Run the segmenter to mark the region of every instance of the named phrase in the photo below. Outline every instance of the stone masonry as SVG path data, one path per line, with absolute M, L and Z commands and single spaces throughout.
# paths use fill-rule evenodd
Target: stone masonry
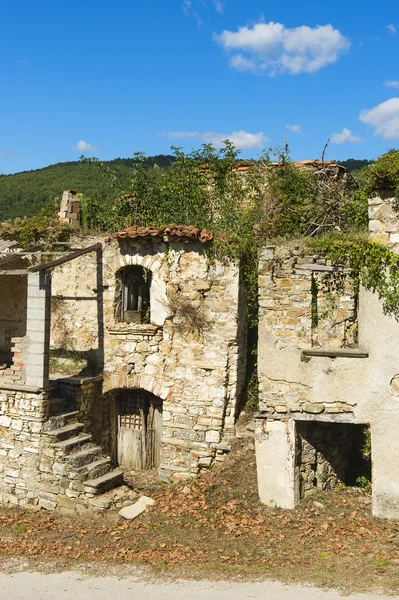
M 117 468 L 117 401 L 121 390 L 140 390 L 153 395 L 162 402 L 161 460 L 160 477 L 174 481 L 190 477 L 223 458 L 228 451 L 245 379 L 246 341 L 245 305 L 239 271 L 234 264 L 208 263 L 205 244 L 195 239 L 179 239 L 171 234 L 156 238 L 132 239 L 75 237 L 71 248 L 96 245 L 92 251 L 62 265 L 27 272 L 26 335 L 13 340 L 11 365 L 0 371 L 0 502 L 38 509 L 42 508 L 70 513 L 104 509 L 114 504 L 131 501 L 130 492 L 122 486 L 116 500 L 108 490 L 123 483 L 123 472 Z M 120 271 L 131 264 L 150 272 L 150 311 L 146 322 L 122 322 L 118 310 L 121 300 Z M 83 376 L 49 379 L 50 351 L 57 355 L 76 353 L 88 363 Z
M 243 390 L 246 352 L 245 316 L 239 306 L 242 294 L 238 270 L 234 265 L 208 264 L 203 243 L 167 240 L 110 240 L 105 245 L 103 253 L 103 290 L 102 300 L 104 319 L 104 402 L 97 403 L 97 411 L 104 410 L 103 426 L 112 430 L 112 409 L 109 398 L 119 389 L 141 389 L 151 392 L 163 400 L 163 428 L 161 452 L 161 475 L 175 479 L 193 475 L 224 455 L 228 447 L 222 438 L 224 433 L 233 431 L 238 401 Z M 95 355 L 95 348 L 98 344 L 98 311 L 96 275 L 91 256 L 87 255 L 53 271 L 53 296 L 62 307 L 65 327 L 77 350 Z M 118 322 L 115 310 L 117 299 L 117 273 L 127 265 L 138 265 L 151 270 L 151 323 L 143 324 Z M 62 342 L 59 315 L 56 328 L 52 332 L 53 348 Z M 185 316 L 186 311 L 201 315 L 200 326 Z M 110 439 L 116 433 L 108 431 L 102 435 Z M 67 286 L 67 281 L 73 281 L 72 287 Z M 111 441 L 107 451 L 112 453 Z
M 303 255 L 297 247 L 265 248 L 261 253 L 259 265 L 259 321 L 258 366 L 260 409 L 256 419 L 256 447 L 259 493 L 262 501 L 268 505 L 292 508 L 302 497 L 320 489 L 329 489 L 343 480 L 354 459 L 352 448 L 359 427 L 370 427 L 372 455 L 372 502 L 374 515 L 392 518 L 399 518 L 399 471 L 398 467 L 399 441 L 397 434 L 399 423 L 398 348 L 399 324 L 393 315 L 385 314 L 377 295 L 362 289 L 357 293 L 346 272 L 313 255 Z M 399 221 L 395 208 L 395 201 L 386 190 L 369 200 L 370 239 L 389 245 L 396 253 Z M 334 269 L 343 283 L 335 292 L 332 303 L 322 279 L 330 277 Z

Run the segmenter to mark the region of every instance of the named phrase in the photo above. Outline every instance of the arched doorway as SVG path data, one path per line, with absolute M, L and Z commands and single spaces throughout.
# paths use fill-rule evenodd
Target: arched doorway
M 162 433 L 162 399 L 142 389 L 120 389 L 117 394 L 117 454 L 118 464 L 125 469 L 148 469 L 160 467 L 160 445 Z

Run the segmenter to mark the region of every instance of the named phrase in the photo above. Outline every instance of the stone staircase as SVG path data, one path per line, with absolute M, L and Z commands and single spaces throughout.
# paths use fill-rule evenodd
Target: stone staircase
M 84 497 L 89 499 L 98 496 L 123 484 L 123 471 L 113 468 L 110 457 L 104 455 L 101 448 L 93 443 L 92 435 L 84 432 L 84 425 L 78 421 L 79 412 L 71 409 L 70 401 L 61 397 L 51 397 L 50 402 L 50 417 L 45 426 L 43 432 L 48 438 L 50 448 L 55 449 L 54 468 L 59 476 L 68 484 L 66 494 L 70 497 L 80 498 Z

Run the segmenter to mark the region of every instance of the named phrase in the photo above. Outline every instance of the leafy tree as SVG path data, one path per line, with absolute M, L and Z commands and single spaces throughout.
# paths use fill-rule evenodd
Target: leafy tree
M 111 190 L 107 181 L 103 179 L 87 165 L 75 161 L 51 165 L 45 168 L 8 175 L 0 175 L 0 221 L 26 216 L 30 217 L 38 213 L 47 203 L 49 198 L 53 198 L 60 195 L 64 189 L 74 189 L 88 196 L 98 203 L 110 198 Z M 128 178 L 134 159 L 118 159 L 108 162 L 115 171 L 120 182 Z M 169 167 L 173 160 L 172 156 L 161 155 L 147 158 L 146 161 L 149 166 L 156 164 L 162 169 Z

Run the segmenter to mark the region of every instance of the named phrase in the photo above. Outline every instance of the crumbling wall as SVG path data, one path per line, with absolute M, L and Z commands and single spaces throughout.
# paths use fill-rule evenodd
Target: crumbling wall
M 299 497 L 303 498 L 319 490 L 332 490 L 339 484 L 345 482 L 352 457 L 352 450 L 354 434 L 354 430 L 352 425 L 341 423 L 297 422 L 296 427 L 297 438 L 296 457 L 296 464 L 299 470 Z
M 11 340 L 12 344 L 11 348 L 12 358 L 11 366 L 4 365 L 4 368 L 0 368 L 0 390 L 2 384 L 22 384 L 25 380 L 25 363 L 27 352 L 27 340 L 24 338 L 16 337 Z
M 72 190 L 67 190 L 63 192 L 60 206 L 60 210 L 58 214 L 59 220 L 62 223 L 68 224 L 69 226 L 77 228 L 80 224 L 80 200 L 79 196 L 76 191 Z
M 27 280 L 26 276 L 10 275 L 11 276 L 3 275 L 1 279 L 0 312 L 0 363 L 10 364 L 11 360 L 11 354 L 12 338 L 25 336 L 26 332 L 27 300 Z
M 61 347 L 64 329 L 74 349 L 83 355 L 96 349 L 100 352 L 99 323 L 103 313 L 105 331 L 103 355 L 98 357 L 104 365 L 104 398 L 94 409 L 99 416 L 97 424 L 90 430 L 99 441 L 102 428 L 101 445 L 112 453 L 115 443 L 110 417 L 115 409 L 112 405 L 113 391 L 122 388 L 142 388 L 164 399 L 163 407 L 162 470 L 165 477 L 182 478 L 196 473 L 216 460 L 222 459 L 228 447 L 222 439 L 223 432 L 233 432 L 238 400 L 243 390 L 246 365 L 246 331 L 245 300 L 237 266 L 231 264 L 209 263 L 203 244 L 196 242 L 164 240 L 135 241 L 129 238 L 123 241 L 107 241 L 103 251 L 102 289 L 98 290 L 96 254 L 88 254 L 53 270 L 52 348 Z M 116 309 L 121 291 L 118 277 L 121 269 L 130 265 L 139 265 L 151 271 L 151 324 L 120 323 Z M 75 237 L 74 246 L 83 247 L 94 243 L 98 239 Z
M 163 430 L 161 446 L 161 469 L 163 476 L 178 479 L 193 475 L 214 461 L 222 458 L 227 448 L 222 436 L 224 431 L 233 428 L 237 398 L 243 384 L 245 358 L 244 333 L 238 329 L 239 274 L 236 265 L 220 263 L 209 264 L 202 244 L 175 242 L 130 242 L 109 242 L 104 251 L 105 274 L 104 279 L 105 351 L 104 390 L 124 388 L 142 388 L 163 399 Z M 159 293 L 164 295 L 164 324 L 150 325 L 118 323 L 115 318 L 116 273 L 122 266 L 138 264 L 151 270 L 153 282 L 157 282 Z
M 369 234 L 372 241 L 393 247 L 399 244 L 399 232 L 398 201 L 392 190 L 387 187 L 378 190 L 373 196 L 369 198 L 368 206 L 369 222 Z
M 91 252 L 53 269 L 52 274 L 51 339 L 51 349 L 67 353 L 75 352 L 85 356 L 89 353 L 93 354 L 98 348 L 98 334 L 99 330 L 98 313 L 98 303 L 102 300 L 101 293 L 98 289 L 97 266 L 97 259 L 96 252 Z M 79 236 L 73 239 L 71 249 L 87 247 L 101 240 L 97 238 Z
M 330 362 L 328 370 L 321 377 L 316 364 L 317 358 L 312 359 L 302 353 L 311 350 L 336 350 L 351 348 L 356 352 L 357 330 L 357 302 L 352 283 L 344 270 L 338 271 L 343 285 L 330 301 L 327 281 L 323 286 L 323 278 L 328 280 L 334 272 L 331 263 L 315 255 L 303 255 L 299 248 L 282 247 L 276 248 L 266 248 L 261 254 L 259 266 L 259 338 L 258 363 L 259 385 L 259 407 L 262 412 L 285 414 L 289 412 L 316 414 L 324 413 L 335 414 L 353 412 L 356 394 L 347 393 L 342 395 L 338 393 L 340 381 L 333 378 L 338 364 Z M 315 281 L 319 288 L 317 306 L 314 301 Z M 348 368 L 351 363 L 344 362 L 338 366 Z M 345 381 L 346 387 L 351 386 L 350 381 Z
M 373 515 L 397 519 L 399 513 L 399 471 L 398 467 L 399 443 L 397 432 L 399 428 L 397 346 L 399 324 L 393 314 L 385 314 L 378 295 L 360 288 L 357 300 L 348 293 L 338 299 L 338 304 L 342 303 L 338 320 L 350 319 L 351 305 L 356 310 L 357 324 L 352 342 L 348 343 L 348 333 L 339 322 L 339 339 L 347 341 L 337 346 L 327 333 L 321 345 L 312 345 L 312 277 L 324 271 L 319 267 L 333 267 L 327 263 L 323 264 L 316 256 L 312 264 L 308 256 L 300 256 L 299 248 L 289 251 L 284 247 L 274 253 L 274 248 L 265 248 L 260 256 L 259 275 L 259 295 L 260 299 L 258 361 L 260 410 L 256 425 L 256 447 L 261 500 L 267 504 L 291 507 L 299 500 L 299 472 L 294 460 L 295 446 L 283 427 L 277 432 L 280 440 L 286 435 L 286 449 L 281 460 L 271 452 L 268 440 L 269 431 L 277 430 L 279 422 L 287 425 L 287 431 L 295 430 L 297 422 L 306 421 L 318 427 L 320 423 L 341 424 L 370 424 L 372 453 Z M 265 477 L 265 473 L 276 475 L 288 469 L 285 485 L 273 487 Z M 389 237 L 391 245 L 395 251 L 394 238 Z

